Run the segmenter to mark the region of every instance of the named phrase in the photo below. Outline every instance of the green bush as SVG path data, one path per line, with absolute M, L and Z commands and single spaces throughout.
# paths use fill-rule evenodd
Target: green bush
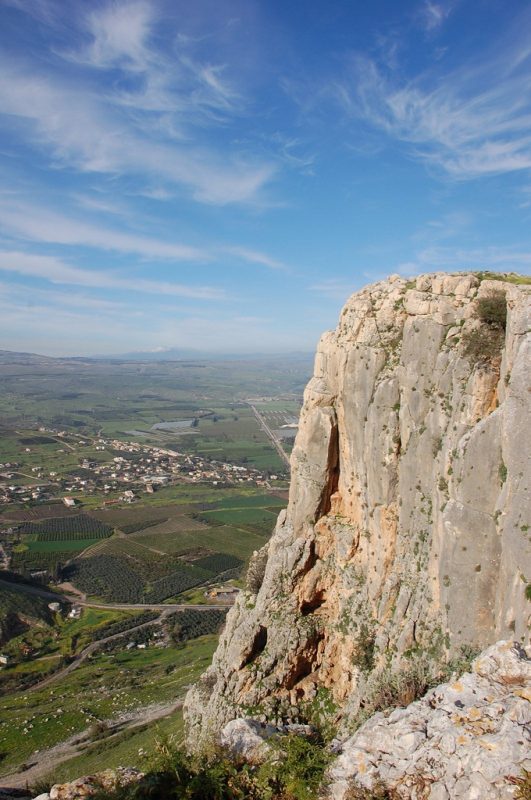
M 488 362 L 499 357 L 504 344 L 507 313 L 506 297 L 503 291 L 495 290 L 477 300 L 475 310 L 475 316 L 481 322 L 480 326 L 464 333 L 462 337 L 464 355 L 469 358 L 475 363 Z
M 507 315 L 507 306 L 505 294 L 502 290 L 494 290 L 489 294 L 477 300 L 476 309 L 477 317 L 484 323 L 499 326 L 505 331 Z
M 462 646 L 460 652 L 451 661 L 438 667 L 433 664 L 425 655 L 417 655 L 409 665 L 397 670 L 385 669 L 369 684 L 367 694 L 362 704 L 362 709 L 356 721 L 358 727 L 370 717 L 377 712 L 396 707 L 404 707 L 424 696 L 429 690 L 439 684 L 449 680 L 453 673 L 460 674 L 467 671 L 478 652 L 469 646 Z
M 464 347 L 464 356 L 470 358 L 474 363 L 483 362 L 487 362 L 495 358 L 499 357 L 505 340 L 504 331 L 500 328 L 491 328 L 484 326 L 464 333 L 462 339 Z
M 158 740 L 150 771 L 140 783 L 95 795 L 93 800 L 164 800 L 171 797 L 175 800 L 316 800 L 325 770 L 331 757 L 319 742 L 293 735 L 289 735 L 272 742 L 274 754 L 268 762 L 259 767 L 253 767 L 232 758 L 220 748 L 199 756 L 189 756 L 176 746 L 172 737 Z
M 324 748 L 322 742 L 291 734 L 287 736 L 279 738 L 276 744 L 278 755 L 265 764 L 258 770 L 258 782 L 268 793 L 263 797 L 282 798 L 293 800 L 314 800 L 317 796 L 325 771 L 331 760 L 331 756 Z

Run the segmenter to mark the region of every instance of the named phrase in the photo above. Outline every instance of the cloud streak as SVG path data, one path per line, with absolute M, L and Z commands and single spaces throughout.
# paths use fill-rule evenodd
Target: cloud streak
M 0 60 L 3 80 L 0 86 L 0 108 L 8 121 L 15 122 L 18 134 L 50 155 L 56 167 L 115 176 L 128 175 L 164 186 L 180 186 L 198 202 L 222 205 L 229 203 L 255 203 L 276 172 L 276 164 L 252 156 L 226 144 L 216 148 L 211 144 L 198 144 L 197 128 L 217 126 L 221 122 L 220 114 L 234 113 L 236 93 L 223 77 L 224 66 L 179 58 L 169 64 L 162 54 L 149 52 L 144 45 L 151 20 L 145 4 L 113 5 L 101 12 L 91 14 L 93 38 L 91 46 L 76 54 L 63 54 L 77 63 L 81 72 L 72 83 L 40 68 L 39 73 L 21 64 L 15 65 L 6 59 Z M 95 90 L 92 72 L 96 69 L 119 69 L 123 79 L 103 92 Z M 122 26 L 124 15 L 129 22 Z
M 14 199 L 10 196 L 8 200 L 0 200 L 0 228 L 7 234 L 26 242 L 88 247 L 103 251 L 137 255 L 143 259 L 210 263 L 228 254 L 242 261 L 276 270 L 288 270 L 287 266 L 278 260 L 258 250 L 236 245 L 224 245 L 212 244 L 200 248 L 174 242 L 166 242 L 154 237 L 145 237 L 77 219 L 45 209 L 34 204 Z M 95 202 L 95 211 L 108 211 L 107 204 Z M 92 207 L 88 201 L 88 208 Z
M 224 291 L 215 287 L 203 286 L 195 287 L 167 281 L 155 281 L 134 277 L 125 277 L 112 273 L 75 267 L 58 258 L 51 256 L 15 252 L 0 252 L 0 269 L 23 276 L 43 279 L 55 284 L 63 284 L 89 287 L 95 289 L 113 289 L 162 295 L 170 295 L 199 300 L 221 300 L 225 295 Z
M 106 251 L 116 251 L 122 253 L 133 253 L 143 257 L 165 259 L 195 261 L 210 258 L 205 250 L 182 244 L 165 242 L 151 237 L 143 237 L 80 221 L 26 203 L 22 204 L 0 202 L 0 224 L 6 231 L 32 241 L 65 245 L 81 245 L 100 249 Z
M 356 55 L 351 64 L 350 78 L 346 81 L 337 81 L 331 90 L 349 115 L 360 118 L 393 139 L 409 145 L 411 155 L 437 167 L 454 179 L 470 179 L 531 169 L 531 86 L 530 65 L 531 49 L 529 42 L 520 38 L 504 44 L 498 52 L 491 51 L 482 62 L 470 63 L 446 74 L 436 71 L 425 72 L 408 81 L 400 81 L 396 72 L 388 76 L 372 59 Z M 435 14 L 436 6 L 429 4 Z

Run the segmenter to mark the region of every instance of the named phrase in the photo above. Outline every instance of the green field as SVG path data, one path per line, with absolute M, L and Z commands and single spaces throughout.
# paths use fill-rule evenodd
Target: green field
M 258 532 L 267 535 L 271 534 L 275 525 L 277 514 L 266 509 L 254 508 L 247 508 L 245 509 L 223 509 L 219 510 L 202 512 L 202 519 L 212 524 L 229 525 L 252 532 Z
M 119 590 L 128 599 L 140 597 L 157 602 L 177 596 L 192 604 L 204 602 L 205 585 L 230 580 L 241 587 L 249 556 L 267 542 L 285 498 L 244 483 L 229 486 L 189 482 L 188 475 L 131 505 L 101 505 L 118 498 L 125 487 L 113 489 L 105 496 L 92 483 L 94 476 L 83 464 L 85 459 L 101 465 L 122 454 L 109 443 L 102 451 L 99 438 L 135 441 L 213 460 L 258 468 L 264 475 L 285 474 L 285 468 L 245 400 L 254 395 L 284 398 L 260 407 L 264 414 L 294 414 L 311 368 L 310 359 L 262 359 L 246 362 L 117 362 L 5 357 L 0 355 L 0 463 L 11 462 L 6 483 L 25 487 L 19 496 L 27 499 L 0 508 L 0 522 L 8 549 L 13 548 L 12 567 L 21 572 L 48 569 L 53 580 L 81 562 L 88 572 L 81 582 L 96 597 L 107 597 Z M 45 690 L 29 687 L 51 671 L 59 669 L 92 640 L 131 624 L 138 612 L 85 609 L 80 620 L 65 620 L 49 611 L 47 600 L 29 596 L 11 585 L 0 596 L 0 618 L 19 610 L 28 624 L 7 631 L 2 648 L 12 661 L 0 674 L 0 687 L 8 690 L 0 700 L 0 770 L 4 775 L 34 754 L 87 729 L 99 720 L 109 720 L 154 703 L 173 703 L 208 665 L 217 640 L 211 635 L 176 646 L 125 651 L 121 638 L 106 646 L 118 648 L 112 652 L 100 652 Z M 158 731 L 180 734 L 181 720 L 179 712 L 133 731 L 119 730 L 100 742 L 88 743 L 83 753 L 54 771 L 57 778 L 75 777 L 90 770 L 125 763 L 144 766 L 139 750 L 152 749 Z M 156 423 L 198 419 L 193 427 L 170 430 L 152 429 Z M 187 625 L 192 633 L 208 631 L 207 621 L 190 615 Z M 73 511 L 61 504 L 63 496 L 75 496 L 82 504 Z M 85 491 L 79 481 L 90 478 Z
M 62 473 L 77 465 L 76 454 L 67 447 L 71 440 L 45 441 L 56 437 L 34 430 L 35 425 L 48 425 L 71 433 L 94 435 L 101 431 L 102 437 L 131 438 L 124 432 L 131 430 L 148 432 L 142 441 L 157 443 L 170 442 L 192 452 L 225 455 L 231 460 L 247 459 L 261 468 L 279 468 L 278 457 L 253 419 L 249 408 L 240 402 L 251 395 L 293 395 L 293 400 L 276 401 L 285 409 L 286 404 L 296 406 L 311 372 L 311 357 L 282 359 L 278 357 L 245 361 L 155 362 L 95 361 L 79 359 L 45 359 L 24 356 L 1 363 L 0 420 L 11 429 L 0 439 L 0 462 L 17 460 L 24 467 L 42 465 L 45 469 Z M 194 418 L 199 418 L 199 429 L 192 434 L 178 435 L 150 430 L 155 423 Z M 85 455 L 96 460 L 104 459 L 106 454 L 93 450 L 90 440 L 85 447 Z
M 126 620 L 134 620 L 136 614 L 132 612 L 92 609 L 86 609 L 79 620 L 65 619 L 49 610 L 47 600 L 28 593 L 21 587 L 6 590 L 3 584 L 0 588 L 0 618 L 12 620 L 14 615 L 20 615 L 18 624 L 11 622 L 4 632 L 4 641 L 1 651 L 10 658 L 9 664 L 0 671 L 0 694 L 22 685 L 25 680 L 34 683 L 61 665 L 60 661 L 65 657 L 71 657 L 78 653 L 95 638 L 99 638 L 97 633 L 112 623 L 122 623 Z M 24 653 L 24 648 L 29 648 L 32 654 L 30 660 Z
M 200 547 L 216 552 L 222 552 L 237 556 L 247 560 L 254 550 L 258 549 L 267 541 L 267 537 L 260 533 L 240 530 L 229 526 L 220 526 L 199 531 L 181 532 L 175 536 L 167 534 L 151 534 L 147 533 L 135 535 L 135 539 L 152 547 L 157 547 L 168 553 L 181 553 Z
M 276 508 L 280 509 L 286 506 L 286 500 L 278 496 L 269 494 L 250 494 L 246 495 L 241 495 L 229 496 L 215 502 L 215 509 L 226 509 L 263 508 L 267 509 Z
M 156 703 L 171 703 L 182 697 L 187 688 L 209 664 L 217 639 L 214 635 L 191 641 L 179 648 L 151 648 L 141 651 L 137 650 L 108 655 L 99 655 L 79 667 L 54 688 L 48 688 L 25 694 L 21 692 L 0 699 L 1 720 L 0 725 L 0 775 L 5 775 L 29 759 L 34 751 L 48 748 L 86 729 L 99 720 L 111 720 L 125 713 Z
M 25 546 L 30 553 L 51 553 L 60 552 L 64 553 L 79 552 L 101 541 L 101 539 L 78 539 L 55 541 L 29 541 L 25 542 Z

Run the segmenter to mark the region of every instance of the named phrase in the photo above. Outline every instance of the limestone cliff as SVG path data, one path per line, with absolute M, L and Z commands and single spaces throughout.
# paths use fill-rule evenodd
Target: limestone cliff
M 231 611 L 212 665 L 186 699 L 185 709 L 191 742 L 198 743 L 237 716 L 256 716 L 273 720 L 297 720 L 317 702 L 345 727 L 381 671 L 397 669 L 420 658 L 439 664 L 467 645 L 478 650 L 502 638 L 526 642 L 530 606 L 525 593 L 531 578 L 529 433 L 531 429 L 530 370 L 530 287 L 501 280 L 482 280 L 474 274 L 431 274 L 408 282 L 396 276 L 355 293 L 344 306 L 337 329 L 324 335 L 318 347 L 314 376 L 307 387 L 293 456 L 289 507 L 280 516 L 266 554 L 258 553 L 250 567 L 247 588 Z M 495 296 L 506 304 L 507 319 L 500 349 L 486 347 L 492 330 L 478 318 L 478 300 Z

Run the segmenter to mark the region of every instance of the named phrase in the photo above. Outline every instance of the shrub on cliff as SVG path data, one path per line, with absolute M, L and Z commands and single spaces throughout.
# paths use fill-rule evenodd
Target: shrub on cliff
M 500 290 L 494 290 L 487 295 L 478 299 L 476 311 L 478 318 L 484 323 L 500 327 L 505 331 L 507 315 L 507 307 L 505 293 Z
M 463 334 L 464 355 L 469 358 L 475 363 L 487 362 L 499 358 L 505 339 L 505 334 L 507 314 L 507 307 L 505 293 L 500 290 L 492 290 L 489 294 L 477 299 L 475 310 L 475 317 L 481 322 L 480 326 L 472 329 Z

